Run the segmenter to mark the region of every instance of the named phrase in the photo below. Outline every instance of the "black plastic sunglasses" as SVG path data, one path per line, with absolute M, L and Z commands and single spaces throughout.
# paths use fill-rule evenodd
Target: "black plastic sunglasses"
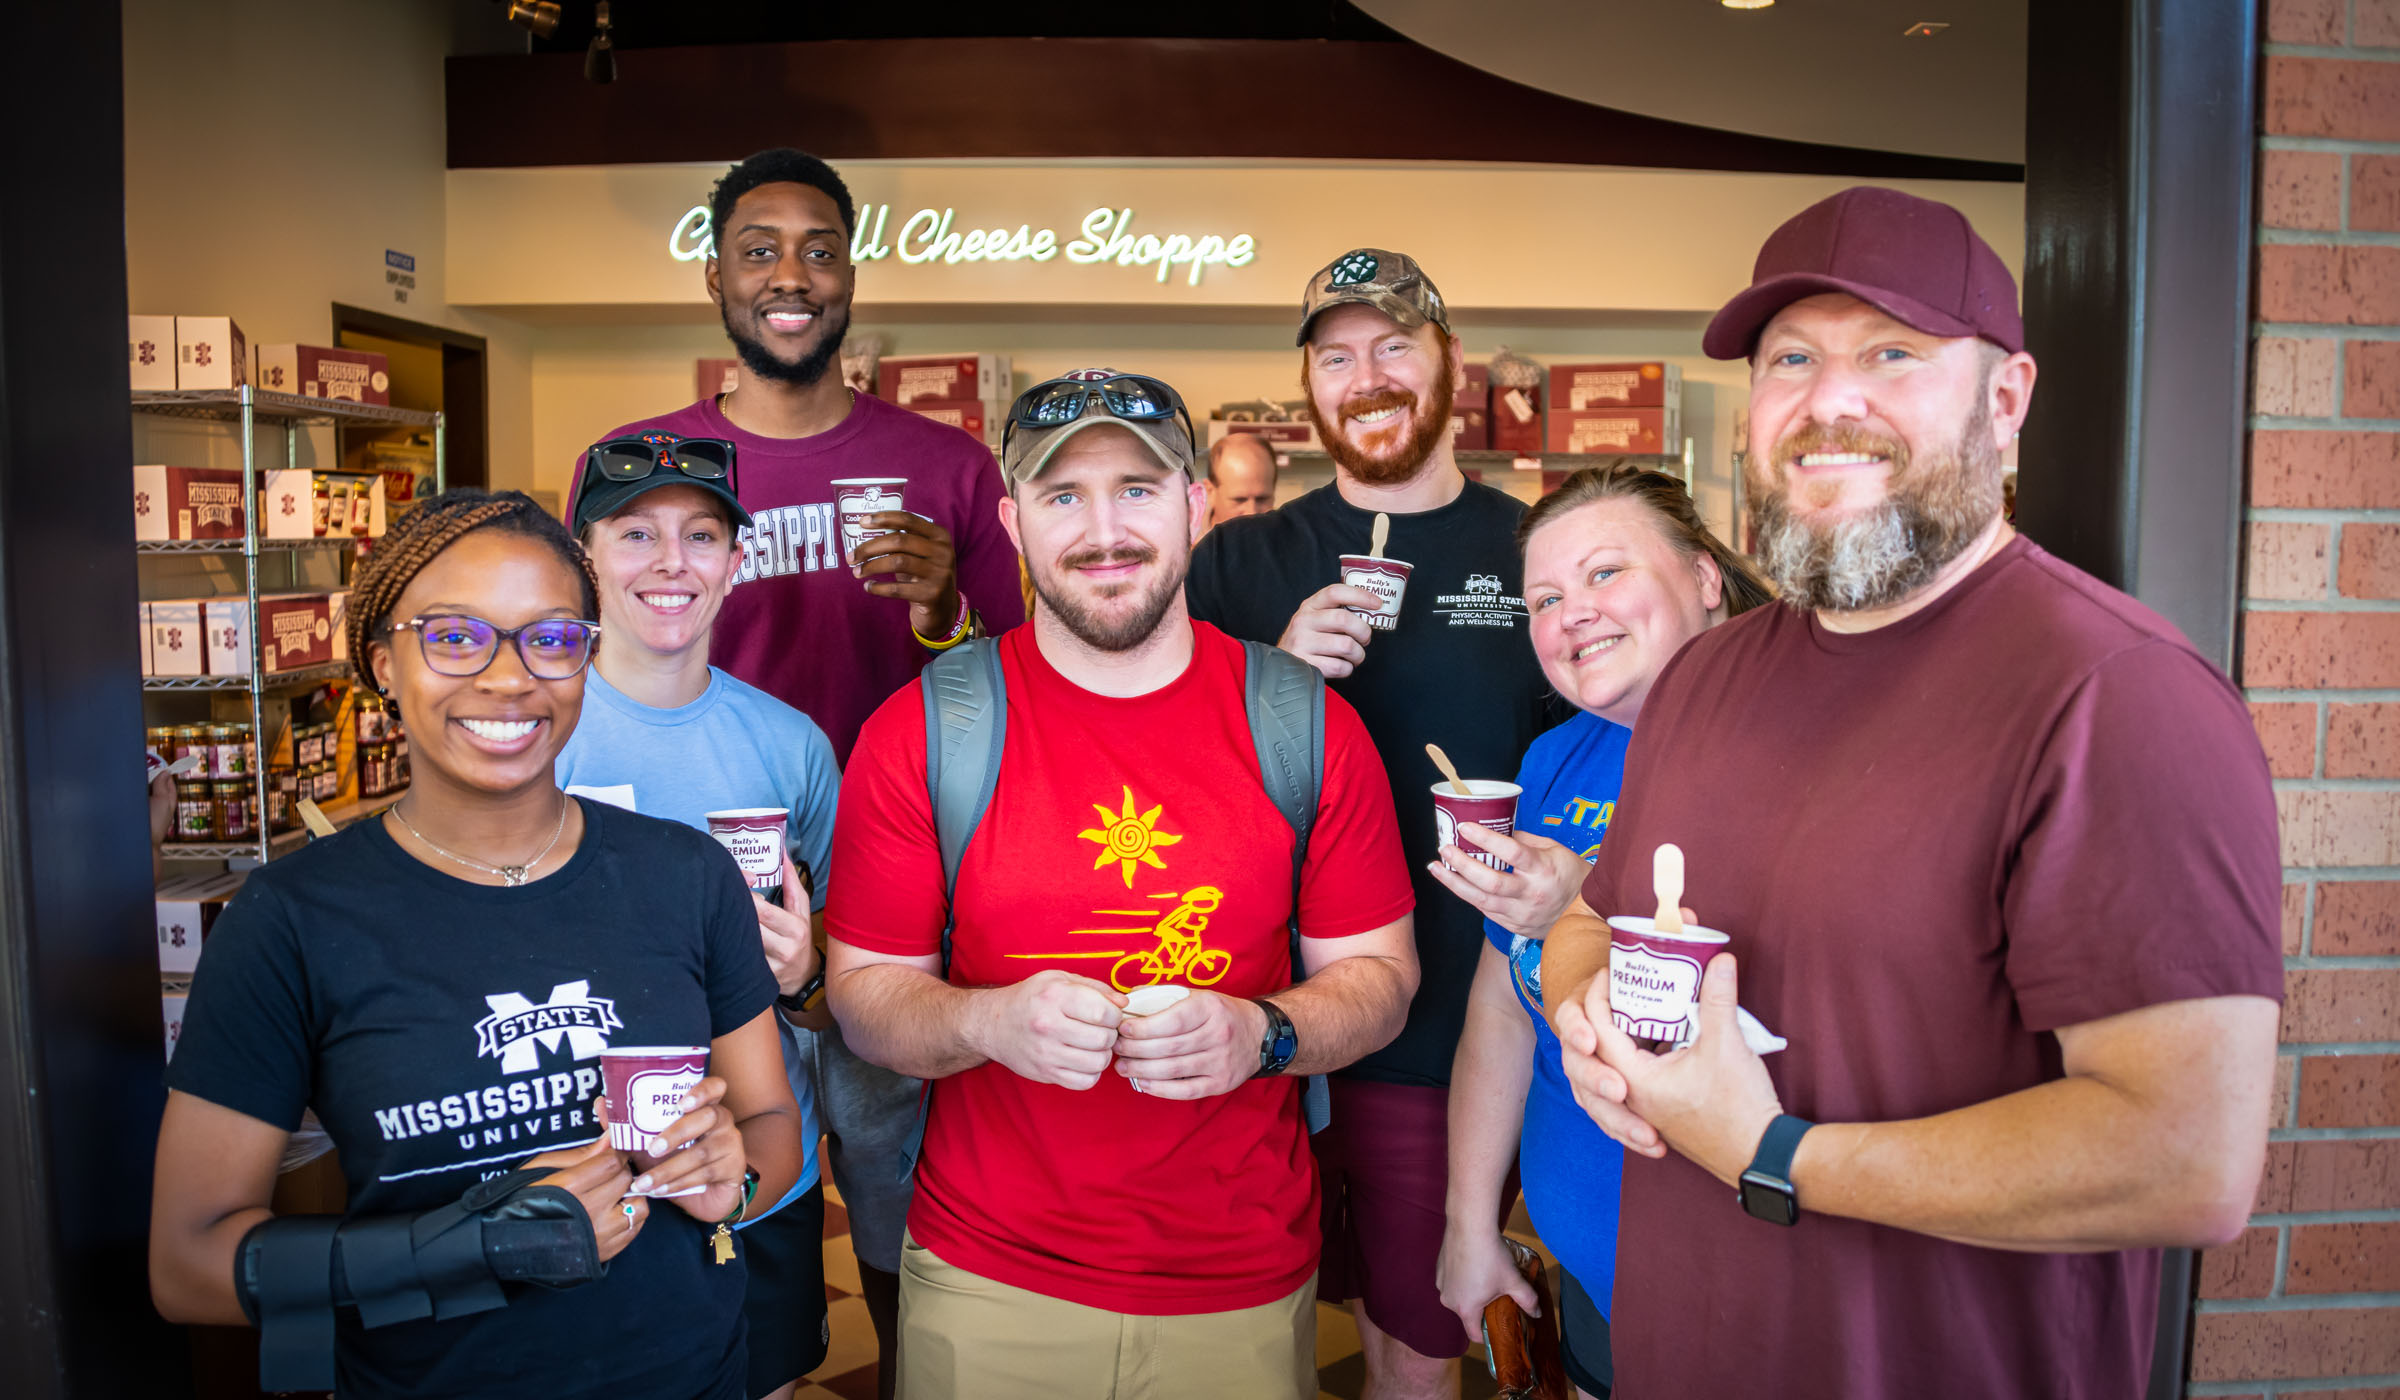
M 587 449 L 587 472 L 606 481 L 624 483 L 648 478 L 659 470 L 670 470 L 693 479 L 734 482 L 735 444 L 732 440 L 709 438 L 679 438 L 664 433 L 620 438 L 597 443 Z
M 1003 438 L 1003 446 L 1017 428 L 1038 429 L 1057 427 L 1081 419 L 1096 400 L 1104 414 L 1131 422 L 1154 422 L 1181 418 L 1187 437 L 1196 447 L 1197 440 L 1188 411 L 1177 392 L 1161 381 L 1142 375 L 1122 374 L 1099 380 L 1062 379 L 1036 385 L 1019 396 L 1012 405 Z

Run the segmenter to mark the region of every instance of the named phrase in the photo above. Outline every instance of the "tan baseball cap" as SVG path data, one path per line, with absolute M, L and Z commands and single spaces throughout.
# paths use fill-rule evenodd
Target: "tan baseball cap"
M 1294 344 L 1305 347 L 1314 318 L 1331 307 L 1352 303 L 1372 306 L 1410 330 L 1429 321 L 1448 333 L 1445 305 L 1438 291 L 1411 257 L 1375 248 L 1359 248 L 1343 254 L 1311 278 L 1304 293 L 1301 324 Z

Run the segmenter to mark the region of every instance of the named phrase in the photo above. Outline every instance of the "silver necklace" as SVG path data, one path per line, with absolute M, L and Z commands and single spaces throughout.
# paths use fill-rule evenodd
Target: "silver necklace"
M 562 792 L 557 826 L 548 844 L 528 862 L 515 865 L 492 865 L 456 854 L 433 842 L 409 822 L 396 804 L 389 812 L 418 841 L 436 853 L 454 862 L 485 873 L 501 876 L 506 886 L 514 887 L 526 884 L 531 870 L 540 864 L 555 847 L 561 837 L 568 810 L 568 799 Z

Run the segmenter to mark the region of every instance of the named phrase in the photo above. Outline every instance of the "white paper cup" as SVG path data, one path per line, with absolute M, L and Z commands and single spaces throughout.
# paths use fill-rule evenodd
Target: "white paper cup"
M 1610 976 L 1611 1020 L 1617 1028 L 1637 1040 L 1681 1047 L 1696 1038 L 1701 983 L 1708 959 L 1725 949 L 1730 940 L 1725 933 L 1687 923 L 1680 934 L 1658 931 L 1653 918 L 1621 916 L 1607 919 L 1611 929 Z

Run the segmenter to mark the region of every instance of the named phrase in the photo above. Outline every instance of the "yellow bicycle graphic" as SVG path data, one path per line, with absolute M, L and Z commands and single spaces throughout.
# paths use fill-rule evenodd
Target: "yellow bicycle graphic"
M 1232 957 L 1226 950 L 1205 948 L 1200 937 L 1208 925 L 1207 916 L 1218 908 L 1224 894 L 1218 887 L 1202 886 L 1187 892 L 1181 902 L 1149 931 L 1159 940 L 1156 948 L 1124 954 L 1112 967 L 1111 983 L 1119 991 L 1130 991 L 1141 985 L 1157 985 L 1180 977 L 1195 986 L 1210 986 L 1230 971 Z

